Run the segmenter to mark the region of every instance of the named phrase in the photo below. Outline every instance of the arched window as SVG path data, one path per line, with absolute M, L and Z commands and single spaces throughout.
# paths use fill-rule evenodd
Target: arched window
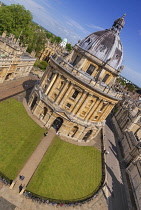
M 92 133 L 92 130 L 89 130 L 85 135 L 82 140 L 84 140 L 86 142 Z
M 74 136 L 78 130 L 78 127 L 76 126 L 74 126 L 69 134 L 69 136 L 74 137 Z

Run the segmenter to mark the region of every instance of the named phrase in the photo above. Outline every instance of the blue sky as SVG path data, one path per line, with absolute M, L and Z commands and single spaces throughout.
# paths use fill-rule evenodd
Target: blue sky
M 120 36 L 123 45 L 124 53 L 124 57 L 123 61 L 124 69 L 121 74 L 123 76 L 130 80 L 136 84 L 141 87 L 141 11 L 141 1 L 139 0 L 100 0 L 97 1 L 93 0 L 35 0 L 3 0 L 3 2 L 7 4 L 18 3 L 25 6 L 25 8 L 30 10 L 33 15 L 33 20 L 43 26 L 50 31 L 58 36 L 65 37 L 73 44 L 77 43 L 78 40 L 83 38 L 89 34 L 97 31 L 110 28 L 115 20 L 120 17 L 125 13 L 128 15 L 125 18 L 125 26 L 121 32 Z

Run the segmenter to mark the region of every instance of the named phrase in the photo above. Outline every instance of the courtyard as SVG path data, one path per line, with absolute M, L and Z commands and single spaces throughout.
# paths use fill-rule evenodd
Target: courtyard
M 67 200 L 73 200 L 81 198 L 86 196 L 90 194 L 97 189 L 101 181 L 102 174 L 101 167 L 101 152 L 97 149 L 93 147 L 87 146 L 79 146 L 63 141 L 56 136 L 46 153 L 41 162 L 30 182 L 27 188 L 30 191 L 39 195 L 54 199 Z M 43 137 L 44 129 L 39 127 L 27 114 L 21 102 L 19 102 L 14 99 L 9 99 L 0 103 L 0 122 L 1 134 L 0 141 L 1 145 L 0 152 L 1 157 L 0 170 L 3 173 L 11 179 L 14 179 L 18 173 L 24 165 L 35 149 Z

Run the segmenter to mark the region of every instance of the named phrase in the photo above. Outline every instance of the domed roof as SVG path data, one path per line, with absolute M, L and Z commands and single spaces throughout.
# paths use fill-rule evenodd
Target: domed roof
M 67 43 L 67 38 L 64 38 L 63 41 Z
M 101 31 L 95 32 L 91 34 L 88 36 L 78 44 L 80 47 L 87 51 L 91 54 L 103 61 L 107 63 L 111 66 L 116 69 L 120 66 L 123 58 L 123 50 L 119 35 L 120 30 L 123 28 L 124 24 L 124 16 L 116 20 L 111 28 Z

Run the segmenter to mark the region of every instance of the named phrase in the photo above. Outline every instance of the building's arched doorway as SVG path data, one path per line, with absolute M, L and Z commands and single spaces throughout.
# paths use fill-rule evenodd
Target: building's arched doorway
M 37 101 L 37 97 L 35 95 L 35 99 L 34 97 L 32 104 L 31 105 L 31 111 L 33 109 Z
M 57 117 L 54 121 L 52 125 L 51 125 L 57 132 L 59 130 L 63 123 L 63 119 L 59 117 Z
M 86 143 L 87 140 L 90 136 L 92 132 L 92 130 L 89 130 L 85 135 L 82 140 L 84 140 Z

